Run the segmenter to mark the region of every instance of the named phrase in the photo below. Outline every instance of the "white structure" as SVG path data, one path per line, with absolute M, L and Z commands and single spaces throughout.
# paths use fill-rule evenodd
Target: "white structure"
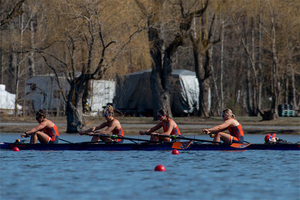
M 90 103 L 91 111 L 99 113 L 101 110 L 102 112 L 107 105 L 108 104 L 113 104 L 113 100 L 115 96 L 116 87 L 116 83 L 114 81 L 102 80 L 91 80 L 91 92 L 90 97 L 91 95 Z
M 26 85 L 25 89 L 26 93 L 26 100 L 31 104 L 34 111 L 38 111 L 40 109 L 56 112 L 60 112 L 65 110 L 65 103 L 62 97 L 61 97 L 58 85 L 54 75 L 49 75 L 47 76 L 36 76 L 26 81 Z M 103 110 L 106 105 L 113 102 L 113 99 L 115 95 L 115 81 L 97 80 L 91 80 L 91 89 L 90 93 L 91 99 L 88 99 L 88 103 L 90 108 L 90 111 L 98 113 Z M 65 93 L 67 96 L 70 86 L 64 77 L 60 77 L 60 82 Z
M 5 113 L 8 114 L 14 114 L 15 104 L 15 99 L 16 95 L 10 93 L 5 90 L 6 86 L 1 84 L 0 85 L 0 111 Z M 18 110 L 21 110 L 22 108 L 23 107 L 18 104 L 17 106 Z
M 50 75 L 46 76 L 35 76 L 31 78 L 26 81 L 25 92 L 26 96 L 25 97 L 28 103 L 35 112 L 39 110 L 39 109 L 59 112 L 65 110 L 65 104 L 60 94 L 58 85 L 55 79 L 55 75 Z M 60 81 L 64 90 L 64 92 L 66 95 L 69 89 L 69 85 L 65 79 L 60 77 Z

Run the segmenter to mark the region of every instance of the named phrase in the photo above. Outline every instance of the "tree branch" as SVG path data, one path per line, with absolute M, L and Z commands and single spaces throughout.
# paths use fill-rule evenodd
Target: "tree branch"
M 7 23 L 13 18 L 17 16 L 22 14 L 23 13 L 23 9 L 22 11 L 21 7 L 26 0 L 20 0 L 13 8 L 6 17 L 6 18 L 0 21 L 0 27 L 4 26 L 3 25 Z

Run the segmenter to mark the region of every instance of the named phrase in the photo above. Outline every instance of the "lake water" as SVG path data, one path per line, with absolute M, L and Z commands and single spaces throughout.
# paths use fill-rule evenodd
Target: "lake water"
M 15 151 L 0 150 L 1 161 L 0 168 L 0 200 L 7 200 L 14 199 L 25 200 L 89 199 L 127 199 L 146 200 L 197 199 L 252 200 L 256 199 L 269 200 L 300 200 L 300 151 L 255 151 L 251 150 L 245 151 L 190 151 L 182 152 L 178 155 L 174 155 L 169 151 L 126 151 L 122 152 L 100 151 Z M 62 134 L 61 138 L 74 142 L 90 140 L 88 136 Z M 0 133 L 0 141 L 13 142 L 21 134 L 14 134 Z M 246 140 L 250 142 L 262 143 L 264 135 L 247 135 Z M 280 138 L 295 142 L 300 140 L 300 135 L 276 135 Z M 166 172 L 155 172 L 154 167 L 160 163 L 166 167 Z M 148 136 L 131 136 L 145 139 Z M 196 136 L 201 139 L 209 139 L 206 137 Z

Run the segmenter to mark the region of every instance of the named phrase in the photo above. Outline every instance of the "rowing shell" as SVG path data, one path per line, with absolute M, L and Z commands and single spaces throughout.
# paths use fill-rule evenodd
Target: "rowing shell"
M 69 143 L 49 144 L 45 144 L 13 143 L 5 143 L 0 143 L 0 149 L 5 150 L 11 150 L 15 147 L 18 147 L 20 151 L 23 150 L 30 150 L 55 151 L 59 150 L 60 151 L 70 150 L 79 151 L 128 151 L 132 150 L 143 151 L 168 151 L 174 149 L 173 142 L 168 142 L 156 144 L 152 143 L 113 143 L 109 144 L 101 143 L 97 144 L 93 143 Z M 217 150 L 252 150 L 300 150 L 300 144 L 252 144 L 243 148 L 234 148 L 226 144 L 206 144 L 194 142 L 189 145 L 187 149 L 182 149 L 182 151 L 194 151 Z

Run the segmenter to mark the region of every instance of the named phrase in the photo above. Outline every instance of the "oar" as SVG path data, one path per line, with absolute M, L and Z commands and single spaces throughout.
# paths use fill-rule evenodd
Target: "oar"
M 166 141 L 155 141 L 143 139 L 136 138 L 126 137 L 120 137 L 115 135 L 111 136 L 110 136 L 104 135 L 113 139 L 124 139 L 129 140 L 133 142 L 134 141 L 142 141 L 150 143 L 166 143 Z
M 60 138 L 58 139 L 60 140 L 70 144 L 72 144 L 74 143 Z
M 188 141 L 190 142 L 174 142 L 172 146 L 172 148 L 177 149 L 186 149 L 190 146 L 193 141 L 193 140 Z
M 65 140 L 61 138 L 58 139 L 60 140 L 70 144 L 74 144 L 72 142 Z M 28 139 L 22 140 L 21 140 L 17 139 L 16 142 L 17 143 L 23 143 Z
M 247 147 L 251 145 L 253 143 L 232 143 L 230 146 L 234 148 L 241 148 L 242 149 Z
M 168 137 L 172 139 L 173 140 L 180 139 L 191 140 L 203 142 L 215 143 L 219 143 L 218 144 L 222 142 L 218 142 L 207 140 L 205 140 L 193 138 L 189 138 L 179 135 L 181 136 L 175 135 L 158 135 L 164 137 Z
M 183 136 L 170 135 L 169 137 L 172 139 L 178 139 L 176 138 L 180 139 L 191 140 L 203 142 L 206 142 L 218 144 L 222 144 L 224 143 L 212 141 L 199 139 L 192 138 L 188 138 Z M 233 143 L 229 146 L 235 148 L 245 148 L 249 146 L 250 145 L 252 144 L 250 143 Z
M 141 141 L 151 143 L 165 143 L 165 141 L 155 141 L 143 139 L 135 138 L 127 137 L 123 137 L 122 135 L 122 137 L 115 135 L 111 135 L 113 136 L 103 134 L 99 134 L 100 137 L 108 137 L 112 139 L 123 139 L 133 141 L 131 142 L 137 141 Z M 95 133 L 97 133 L 96 131 Z

